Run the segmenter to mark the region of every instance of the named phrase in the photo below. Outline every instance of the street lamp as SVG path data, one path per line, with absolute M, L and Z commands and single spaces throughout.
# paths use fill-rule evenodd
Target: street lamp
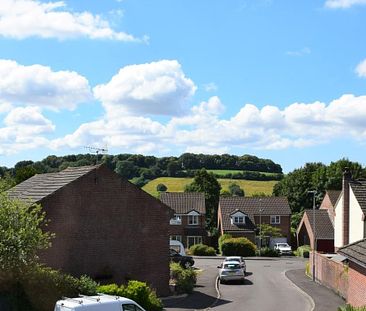
M 259 239 L 260 243 L 259 248 L 259 256 L 261 256 L 262 237 L 262 230 L 261 226 L 262 220 L 262 214 L 263 208 L 262 210 L 261 205 L 262 199 L 259 199 L 259 227 L 260 227 L 259 230 Z
M 313 191 L 308 191 L 308 193 L 312 193 L 313 195 L 313 256 L 312 275 L 312 279 L 315 283 L 315 260 L 316 242 L 316 228 L 315 206 L 315 202 L 316 190 L 311 190 Z

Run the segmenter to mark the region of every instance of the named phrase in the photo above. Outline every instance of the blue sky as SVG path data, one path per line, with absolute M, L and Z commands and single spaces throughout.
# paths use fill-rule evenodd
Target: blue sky
M 366 28 L 366 0 L 287 1 L 283 0 L 185 0 L 118 0 L 58 1 L 0 0 L 0 165 L 11 167 L 20 160 L 40 160 L 51 154 L 87 153 L 85 146 L 108 148 L 110 154 L 135 153 L 158 156 L 179 155 L 184 152 L 250 154 L 271 159 L 280 164 L 286 172 L 313 161 L 328 163 L 345 157 L 365 165 L 366 111 L 366 45 L 364 32 Z

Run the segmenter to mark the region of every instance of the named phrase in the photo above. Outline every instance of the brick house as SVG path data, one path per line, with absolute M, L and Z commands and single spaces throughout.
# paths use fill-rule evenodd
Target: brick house
M 158 295 L 167 295 L 169 291 L 169 242 L 168 238 L 169 230 L 169 220 L 172 214 L 170 208 L 129 182 L 123 179 L 104 165 L 72 167 L 57 173 L 44 174 L 36 175 L 14 187 L 9 192 L 10 197 L 17 198 L 33 203 L 40 203 L 46 213 L 46 217 L 51 221 L 46 229 L 57 234 L 52 243 L 52 247 L 40 254 L 41 261 L 51 267 L 76 276 L 86 274 L 101 282 L 112 282 L 123 283 L 130 279 L 145 281 L 157 290 Z
M 338 250 L 339 253 L 347 258 L 349 266 L 348 274 L 349 282 L 348 281 L 347 299 L 348 303 L 354 306 L 362 306 L 366 305 L 366 238 L 357 242 L 348 245 L 343 247 Z
M 267 224 L 281 229 L 283 236 L 287 237 L 288 242 L 290 239 L 291 211 L 286 197 L 220 197 L 218 212 L 218 228 L 221 235 L 226 234 L 230 234 L 234 237 L 245 237 L 255 243 L 256 229 L 259 224 Z
M 366 180 L 352 180 L 351 173 L 347 170 L 343 174 L 342 191 L 338 200 L 335 206 L 335 216 L 334 220 L 335 232 L 335 248 L 337 249 L 341 247 L 360 240 L 366 237 Z
M 206 243 L 207 239 L 206 222 L 206 218 L 205 197 L 204 193 L 184 192 L 163 192 L 160 196 L 160 200 L 174 211 L 174 215 L 170 222 L 169 235 L 170 233 L 170 239 L 177 240 L 183 243 L 184 247 L 187 248 L 195 244 Z
M 315 210 L 315 214 L 311 209 L 305 211 L 297 230 L 297 246 L 310 245 L 311 249 L 314 249 L 314 215 L 315 217 L 315 222 L 316 244 L 316 250 L 320 252 L 330 253 L 334 253 L 334 227 L 332 223 L 327 210 L 323 209 Z

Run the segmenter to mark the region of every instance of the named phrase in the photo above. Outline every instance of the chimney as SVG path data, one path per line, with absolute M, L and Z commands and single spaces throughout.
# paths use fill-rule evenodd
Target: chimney
M 345 167 L 343 175 L 342 185 L 343 195 L 343 245 L 345 245 L 349 244 L 349 224 L 350 202 L 349 204 L 350 199 L 350 195 L 349 184 L 351 180 L 352 176 L 350 171 L 348 167 Z

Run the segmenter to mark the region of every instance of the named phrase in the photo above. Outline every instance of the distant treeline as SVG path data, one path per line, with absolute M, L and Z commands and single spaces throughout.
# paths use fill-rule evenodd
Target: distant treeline
M 35 162 L 31 161 L 20 161 L 12 168 L 0 167 L 0 176 L 9 175 L 16 178 L 17 183 L 22 181 L 37 173 L 47 173 L 59 171 L 71 166 L 78 166 L 93 165 L 97 163 L 103 163 L 123 177 L 131 179 L 140 186 L 147 181 L 159 177 L 193 177 L 196 171 L 204 168 L 208 170 L 237 170 L 237 172 L 233 172 L 217 175 L 217 177 L 224 178 L 259 180 L 280 180 L 283 176 L 281 166 L 268 159 L 262 159 L 255 156 L 247 155 L 239 156 L 226 154 L 220 155 L 210 155 L 186 153 L 178 157 L 163 157 L 147 156 L 136 154 L 102 155 L 87 154 L 69 155 L 60 157 L 52 155 L 40 161 Z

